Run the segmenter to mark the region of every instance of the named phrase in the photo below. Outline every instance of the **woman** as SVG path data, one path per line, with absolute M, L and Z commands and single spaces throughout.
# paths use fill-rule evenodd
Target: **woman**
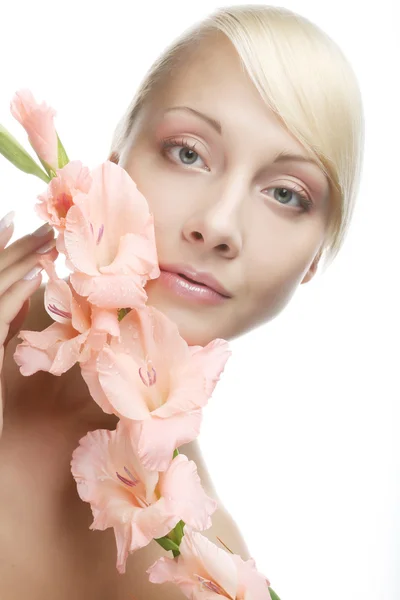
M 221 9 L 177 40 L 153 65 L 116 130 L 109 157 L 128 172 L 148 201 L 154 218 L 161 277 L 146 284 L 149 302 L 176 322 L 187 343 L 204 345 L 216 337 L 231 339 L 275 317 L 283 310 L 299 285 L 311 281 L 323 256 L 331 262 L 342 245 L 352 214 L 361 168 L 363 137 L 362 103 L 354 74 L 337 46 L 313 24 L 282 8 L 245 6 Z M 115 571 L 115 540 L 112 530 L 91 532 L 91 508 L 79 499 L 70 471 L 71 454 L 88 430 L 115 427 L 116 419 L 103 413 L 91 399 L 76 367 L 57 379 L 44 372 L 22 379 L 12 358 L 18 340 L 14 337 L 26 316 L 30 298 L 31 308 L 24 329 L 43 329 L 50 323 L 44 309 L 38 259 L 43 252 L 55 256 L 52 231 L 45 228 L 6 247 L 14 229 L 6 218 L 0 237 L 0 329 L 0 341 L 7 350 L 3 367 L 4 424 L 0 448 L 0 598 L 16 600 L 28 595 L 31 599 L 122 600 L 134 594 L 137 600 L 152 598 L 176 599 L 184 597 L 175 587 L 150 585 L 145 571 L 163 551 L 153 543 L 130 557 L 125 576 Z M 248 550 L 233 520 L 222 506 L 213 516 L 213 527 L 204 534 L 214 541 L 219 537 L 235 552 L 248 559 Z M 196 461 L 205 490 L 218 499 L 196 443 L 187 444 L 181 451 Z

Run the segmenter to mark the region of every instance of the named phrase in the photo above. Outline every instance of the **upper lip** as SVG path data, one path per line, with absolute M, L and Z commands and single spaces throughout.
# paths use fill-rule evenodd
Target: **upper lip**
M 161 265 L 160 263 L 159 267 L 161 271 L 166 271 L 183 275 L 187 277 L 195 282 L 203 284 L 221 295 L 229 298 L 231 295 L 229 291 L 211 274 L 207 272 L 195 270 L 193 267 L 186 265 Z

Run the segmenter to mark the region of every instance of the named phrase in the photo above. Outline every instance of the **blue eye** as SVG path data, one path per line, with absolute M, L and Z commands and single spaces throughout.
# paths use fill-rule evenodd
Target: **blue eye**
M 268 188 L 270 190 L 277 190 L 284 191 L 283 198 L 278 198 L 274 192 L 273 196 L 277 201 L 283 200 L 282 204 L 288 204 L 291 199 L 293 198 L 293 194 L 299 198 L 299 203 L 305 211 L 309 211 L 313 204 L 313 203 L 301 188 L 290 187 L 283 186 Z
M 195 150 L 196 143 L 192 145 L 185 139 L 170 139 L 166 140 L 163 140 L 162 145 L 163 151 L 165 152 L 175 147 L 181 148 L 178 154 L 179 160 L 183 165 L 191 166 L 195 164 L 197 159 L 199 158 L 202 160 L 199 154 Z M 205 170 L 210 170 L 207 166 Z

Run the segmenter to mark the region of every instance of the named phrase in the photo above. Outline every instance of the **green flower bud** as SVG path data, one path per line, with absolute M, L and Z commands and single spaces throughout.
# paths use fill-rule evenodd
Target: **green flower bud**
M 23 172 L 37 176 L 42 180 L 47 183 L 50 181 L 50 177 L 45 173 L 28 153 L 10 133 L 0 124 L 0 153 L 15 166 Z

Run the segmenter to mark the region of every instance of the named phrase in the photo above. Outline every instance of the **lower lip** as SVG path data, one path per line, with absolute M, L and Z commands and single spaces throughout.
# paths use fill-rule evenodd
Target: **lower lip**
M 207 287 L 189 281 L 179 276 L 178 274 L 166 271 L 162 271 L 158 279 L 168 288 L 178 295 L 201 304 L 215 305 L 223 303 L 228 298 Z

